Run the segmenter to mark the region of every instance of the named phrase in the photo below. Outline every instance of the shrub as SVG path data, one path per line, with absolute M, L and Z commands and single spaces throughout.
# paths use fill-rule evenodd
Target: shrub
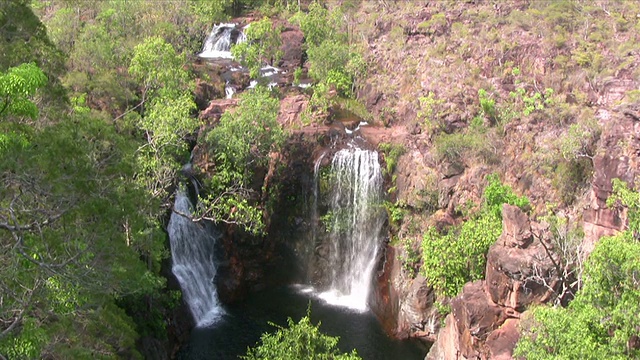
M 387 175 L 391 175 L 395 171 L 399 158 L 405 153 L 405 149 L 402 144 L 384 143 L 380 143 L 378 146 L 380 150 L 384 153 L 385 157 L 384 157 L 386 165 L 386 171 Z
M 361 359 L 354 350 L 350 353 L 342 353 L 337 349 L 338 337 L 334 337 L 321 333 L 319 329 L 320 324 L 314 326 L 311 322 L 309 313 L 296 324 L 290 317 L 288 320 L 288 327 L 281 327 L 272 323 L 270 323 L 278 329 L 275 333 L 262 335 L 259 345 L 253 348 L 249 348 L 246 356 L 240 358 L 247 360 L 256 360 L 260 359 L 277 360 L 304 359 L 324 359 L 347 360 L 356 360 Z
M 525 208 L 529 206 L 529 200 L 525 197 L 519 197 L 515 195 L 510 187 L 501 184 L 497 176 L 493 174 L 488 177 L 489 184 L 485 189 L 483 196 L 484 202 L 482 209 L 475 215 L 458 227 L 451 229 L 444 233 L 439 233 L 433 226 L 424 234 L 422 244 L 422 253 L 423 263 L 421 267 L 422 273 L 438 295 L 450 297 L 456 296 L 466 282 L 483 278 L 486 265 L 486 254 L 490 246 L 495 242 L 502 232 L 501 210 L 502 204 L 506 203 Z

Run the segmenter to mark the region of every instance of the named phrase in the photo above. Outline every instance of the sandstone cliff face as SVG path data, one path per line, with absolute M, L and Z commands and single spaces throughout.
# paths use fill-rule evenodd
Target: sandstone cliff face
M 546 40 L 542 26 L 523 26 L 521 15 L 536 4 L 532 2 L 518 1 L 491 6 L 482 1 L 469 4 L 412 3 L 402 7 L 387 2 L 362 4 L 356 21 L 366 39 L 370 74 L 359 89 L 358 98 L 390 129 L 405 129 L 404 136 L 390 140 L 404 145 L 406 152 L 398 161 L 395 199 L 410 212 L 394 234 L 419 247 L 422 231 L 428 226 L 444 227 L 460 221 L 460 209 L 466 202 L 479 203 L 487 174 L 497 172 L 503 181 L 532 201 L 533 208 L 530 215 L 505 207 L 503 234 L 488 252 L 485 281 L 466 285 L 460 296 L 451 300 L 452 312 L 447 318 L 430 355 L 433 359 L 482 358 L 509 358 L 517 340 L 518 314 L 531 305 L 554 300 L 561 290 L 559 269 L 555 269 L 544 246 L 554 253 L 547 227 L 539 218 L 547 213 L 547 205 L 584 231 L 583 257 L 588 255 L 600 237 L 621 231 L 626 221 L 624 212 L 606 207 L 612 179 L 619 178 L 630 183 L 637 181 L 640 168 L 640 109 L 629 92 L 640 89 L 638 52 L 616 52 L 614 43 L 602 41 L 590 50 L 599 55 L 606 66 L 596 69 L 571 65 L 563 67 L 558 63 L 559 55 L 570 57 L 579 51 L 567 42 L 561 49 Z M 490 155 L 478 156 L 466 151 L 456 163 L 438 156 L 437 136 L 465 132 L 479 110 L 478 89 L 489 90 L 497 103 L 510 101 L 510 93 L 524 85 L 528 93 L 547 87 L 554 89 L 559 103 L 570 111 L 535 111 L 530 114 L 519 113 L 504 126 L 502 135 L 485 139 Z M 395 334 L 433 339 L 433 335 L 424 335 L 424 327 L 432 316 L 431 296 L 429 286 L 402 267 L 403 246 L 388 246 L 385 273 L 379 278 L 381 293 L 376 296 L 392 313 L 380 316 Z M 570 162 L 559 145 L 571 135 L 568 127 L 591 119 L 597 123 L 598 133 L 589 141 L 590 149 Z M 579 163 L 585 170 L 576 178 L 567 177 L 565 165 Z M 607 23 L 607 14 L 602 12 L 595 15 L 598 21 Z M 620 33 L 619 41 L 630 41 L 629 34 Z M 516 68 L 526 76 L 512 72 Z M 596 32 L 587 28 L 584 34 Z M 409 225 L 420 229 L 412 232 Z
M 639 89 L 637 51 L 618 59 L 609 50 L 601 52 L 605 60 L 616 66 L 628 60 L 628 67 L 599 77 L 578 66 L 559 74 L 558 56 L 571 56 L 571 44 L 558 50 L 545 44 L 532 26 L 521 25 L 508 27 L 504 24 L 520 23 L 517 12 L 526 11 L 532 2 L 518 1 L 490 6 L 481 1 L 473 4 L 455 4 L 445 9 L 438 3 L 409 2 L 405 7 L 387 2 L 364 2 L 354 20 L 368 43 L 365 51 L 370 65 L 369 74 L 360 85 L 357 97 L 377 119 L 375 126 L 365 127 L 360 132 L 374 146 L 382 142 L 404 145 L 405 151 L 395 171 L 397 191 L 391 196 L 408 208 L 410 214 L 393 234 L 409 240 L 407 246 L 386 244 L 379 263 L 372 308 L 392 335 L 399 337 L 418 337 L 435 343 L 428 359 L 510 358 L 518 336 L 519 315 L 530 305 L 555 300 L 560 284 L 559 272 L 547 250 L 552 249 L 546 225 L 539 222 L 548 204 L 559 204 L 555 210 L 583 227 L 585 257 L 601 236 L 613 234 L 624 228 L 625 213 L 605 207 L 611 191 L 611 179 L 620 178 L 631 183 L 638 179 L 640 152 L 640 107 L 628 102 L 627 92 Z M 443 228 L 461 222 L 460 210 L 468 203 L 480 204 L 485 175 L 495 172 L 516 191 L 531 198 L 533 208 L 530 216 L 509 205 L 503 210 L 503 234 L 488 252 L 485 280 L 467 284 L 460 295 L 450 301 L 452 311 L 444 320 L 433 304 L 438 300 L 426 280 L 418 272 L 420 263 L 406 264 L 408 248 L 418 252 L 423 231 L 429 226 Z M 550 86 L 569 110 L 535 111 L 529 115 L 517 113 L 503 126 L 501 135 L 487 138 L 483 156 L 464 153 L 457 162 L 438 156 L 436 135 L 463 133 L 479 113 L 478 89 L 491 89 L 494 99 L 510 99 L 510 92 L 522 85 L 513 69 L 526 72 L 528 94 Z M 308 96 L 297 90 L 286 90 L 278 121 L 295 132 L 282 162 L 292 171 L 277 179 L 287 190 L 281 199 L 285 208 L 305 208 L 310 199 L 299 199 L 310 187 L 313 164 L 325 145 L 345 134 L 342 124 L 302 126 L 301 115 L 308 105 Z M 279 244 L 274 238 L 248 240 L 229 232 L 225 245 L 231 258 L 227 266 L 228 283 L 222 287 L 230 300 L 267 283 L 264 269 L 307 251 L 298 243 Z M 560 161 L 564 161 L 558 141 L 569 136 L 568 126 L 593 117 L 601 131 L 593 140 L 591 153 L 583 154 L 588 168 L 571 188 L 573 201 L 563 201 Z M 216 81 L 199 83 L 201 117 L 212 125 L 235 101 L 224 100 L 207 101 L 224 94 L 224 71 L 217 70 Z M 284 237 L 302 239 L 312 226 L 308 219 L 283 212 L 272 220 Z M 284 67 L 298 67 L 303 58 L 301 32 L 285 25 L 283 35 Z M 431 119 L 425 118 L 425 104 L 419 99 L 431 93 L 444 102 L 431 104 Z M 193 153 L 201 168 L 208 172 L 213 162 L 198 148 Z M 469 40 L 490 33 L 495 37 L 484 41 Z M 236 74 L 233 81 L 248 85 L 248 79 Z M 498 20 L 494 28 L 485 24 L 489 18 Z M 286 196 L 297 201 L 287 203 Z
M 532 224 L 526 214 L 516 207 L 505 204 L 503 208 L 503 232 L 495 244 L 491 247 L 487 256 L 486 279 L 466 284 L 461 293 L 451 301 L 451 313 L 447 316 L 445 328 L 441 331 L 427 358 L 432 359 L 481 359 L 510 358 L 518 338 L 517 327 L 521 313 L 530 305 L 546 302 L 558 288 L 558 276 L 552 260 L 545 249 L 547 239 L 533 235 L 533 232 L 541 232 L 538 224 Z

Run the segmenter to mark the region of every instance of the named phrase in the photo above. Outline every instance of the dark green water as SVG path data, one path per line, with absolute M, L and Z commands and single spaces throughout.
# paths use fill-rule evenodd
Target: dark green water
M 239 355 L 244 355 L 248 346 L 258 343 L 261 333 L 275 331 L 268 321 L 281 325 L 286 325 L 286 320 L 289 316 L 296 322 L 305 315 L 309 302 L 311 302 L 311 319 L 314 324 L 321 322 L 320 330 L 324 333 L 340 337 L 339 346 L 341 350 L 346 352 L 355 348 L 364 360 L 404 360 L 423 359 L 428 349 L 419 341 L 399 341 L 387 337 L 376 318 L 370 313 L 357 313 L 344 308 L 329 306 L 310 296 L 299 292 L 292 288 L 277 288 L 255 294 L 245 301 L 225 308 L 227 314 L 216 324 L 208 328 L 197 328 L 193 330 L 190 341 L 177 356 L 181 360 L 237 359 Z

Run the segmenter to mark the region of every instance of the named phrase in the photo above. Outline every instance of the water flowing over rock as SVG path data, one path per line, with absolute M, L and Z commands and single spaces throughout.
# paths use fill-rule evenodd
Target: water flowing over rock
M 377 152 L 361 149 L 354 146 L 337 152 L 332 160 L 332 169 L 333 185 L 330 197 L 330 212 L 327 226 L 330 233 L 328 261 L 331 282 L 329 291 L 320 295 L 328 303 L 345 306 L 362 311 L 367 310 L 367 301 L 377 254 L 380 243 L 384 217 L 381 212 L 382 188 L 382 179 Z
M 232 55 L 230 50 L 232 45 L 246 41 L 246 35 L 232 23 L 223 23 L 218 25 L 215 25 L 210 34 L 205 41 L 202 52 L 198 55 L 202 58 L 224 58 L 231 59 Z
M 227 84 L 225 87 L 225 98 L 228 99 L 232 99 L 236 91 L 235 88 L 227 83 Z
M 181 189 L 177 192 L 174 207 L 167 229 L 169 234 L 173 262 L 172 271 L 178 280 L 182 289 L 184 298 L 188 304 L 197 326 L 207 326 L 217 321 L 224 313 L 218 299 L 214 279 L 216 275 L 217 267 L 215 256 L 215 243 L 217 239 L 212 229 L 204 224 L 194 222 L 188 217 L 192 212 L 192 205 L 185 190 Z

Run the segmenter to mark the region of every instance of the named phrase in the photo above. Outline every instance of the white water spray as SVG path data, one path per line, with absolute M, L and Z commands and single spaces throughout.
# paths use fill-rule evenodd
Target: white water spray
M 192 212 L 192 205 L 184 189 L 177 191 L 174 207 L 167 229 L 169 234 L 173 263 L 172 271 L 180 283 L 185 300 L 188 304 L 197 326 L 204 327 L 215 323 L 224 313 L 218 298 L 214 280 L 218 268 L 214 257 L 216 237 L 212 234 L 212 229 L 207 227 L 203 224 L 194 222 L 188 217 Z
M 377 152 L 355 148 L 340 150 L 334 157 L 332 164 L 332 171 L 335 177 L 330 202 L 331 219 L 330 228 L 330 244 L 329 265 L 331 273 L 331 284 L 330 290 L 318 295 L 328 303 L 347 307 L 361 311 L 367 310 L 367 302 L 378 250 L 381 242 L 381 232 L 385 218 L 381 212 L 382 188 L 382 177 Z
M 232 45 L 246 41 L 246 36 L 241 30 L 236 28 L 236 24 L 230 23 L 223 23 L 214 26 L 210 34 L 205 41 L 202 52 L 198 56 L 205 58 L 219 58 L 232 59 L 233 57 L 230 50 Z

